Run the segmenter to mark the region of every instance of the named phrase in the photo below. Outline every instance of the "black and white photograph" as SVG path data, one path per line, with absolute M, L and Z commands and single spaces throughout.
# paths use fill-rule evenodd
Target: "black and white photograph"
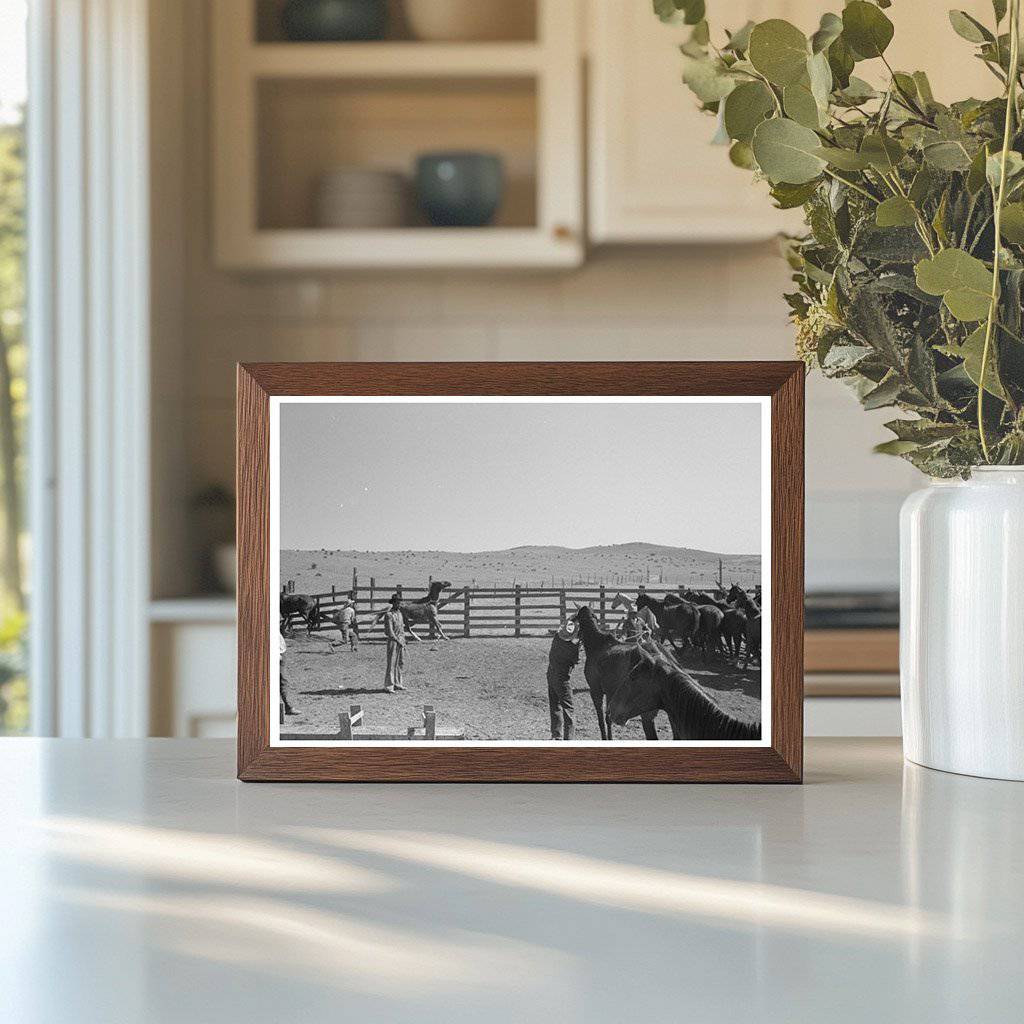
M 275 397 L 270 406 L 271 669 L 273 746 L 375 743 L 586 744 L 764 745 L 770 741 L 770 501 L 769 402 L 760 397 L 581 398 L 363 397 Z

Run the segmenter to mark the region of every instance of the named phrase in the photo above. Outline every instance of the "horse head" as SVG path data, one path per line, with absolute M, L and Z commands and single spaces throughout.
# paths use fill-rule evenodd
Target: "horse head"
M 654 678 L 656 663 L 654 657 L 642 648 L 638 646 L 633 654 L 631 668 L 628 676 L 615 690 L 608 703 L 607 712 L 609 718 L 614 724 L 623 725 L 631 719 L 639 716 L 657 711 L 659 707 L 658 688 Z
M 573 614 L 568 617 L 569 621 L 581 624 L 585 623 L 596 628 L 596 623 L 592 609 L 588 604 L 580 604 L 574 601 L 575 610 Z

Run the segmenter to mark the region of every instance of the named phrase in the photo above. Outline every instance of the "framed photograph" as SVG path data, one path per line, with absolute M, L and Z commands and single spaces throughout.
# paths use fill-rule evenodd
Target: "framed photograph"
M 238 774 L 242 780 L 434 781 L 799 782 L 802 774 L 803 528 L 803 366 L 800 362 L 404 363 L 246 364 L 238 367 Z

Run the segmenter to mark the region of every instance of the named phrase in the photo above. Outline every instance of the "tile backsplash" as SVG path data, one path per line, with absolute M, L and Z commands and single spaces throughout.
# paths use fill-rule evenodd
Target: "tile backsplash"
M 241 360 L 284 359 L 420 360 L 425 359 L 722 359 L 792 358 L 792 333 L 780 295 L 786 285 L 786 267 L 769 245 L 753 248 L 651 249 L 598 253 L 581 269 L 566 273 L 380 273 L 301 278 L 235 277 L 207 267 L 190 272 L 186 325 L 186 457 L 190 490 L 209 482 L 230 483 L 233 475 L 234 362 Z M 897 513 L 900 502 L 914 483 L 914 472 L 897 461 L 871 454 L 871 446 L 883 438 L 885 413 L 866 415 L 840 384 L 810 378 L 808 384 L 807 447 L 808 535 L 808 586 L 821 589 L 895 587 L 897 580 Z

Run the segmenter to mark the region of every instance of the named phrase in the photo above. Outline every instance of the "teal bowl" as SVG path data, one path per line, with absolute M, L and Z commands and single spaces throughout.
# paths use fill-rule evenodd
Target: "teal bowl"
M 288 0 L 281 13 L 282 28 L 286 38 L 293 41 L 312 42 L 367 41 L 382 39 L 387 27 L 387 0 Z
M 503 198 L 505 182 L 503 160 L 495 154 L 476 152 L 439 152 L 421 155 L 417 160 L 415 181 L 418 201 L 432 225 L 442 227 L 480 227 L 491 223 Z

